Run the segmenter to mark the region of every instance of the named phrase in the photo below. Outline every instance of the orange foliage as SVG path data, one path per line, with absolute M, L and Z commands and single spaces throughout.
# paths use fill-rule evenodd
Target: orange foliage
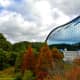
M 35 57 L 33 53 L 33 51 L 31 45 L 27 48 L 29 49 L 24 53 L 22 65 L 21 68 L 22 66 L 22 68 L 23 73 L 26 69 L 30 70 L 34 70 L 35 64 Z
M 54 80 L 63 80 L 61 75 L 59 74 L 58 74 L 54 76 L 53 79 Z
M 38 66 L 37 67 L 41 67 L 41 65 L 45 68 L 45 67 L 49 67 L 50 65 L 53 65 L 54 64 L 54 60 L 53 59 L 51 51 L 50 51 L 49 47 L 46 45 L 42 47 L 38 58 L 38 63 L 37 64 Z M 45 66 L 45 65 L 47 65 Z M 49 65 L 49 66 L 48 66 Z
M 59 52 L 57 48 L 53 48 L 52 51 L 52 55 L 55 60 L 57 59 L 58 60 L 62 59 L 64 57 L 62 53 L 60 53 L 60 50 Z
M 76 58 L 77 59 L 74 59 L 73 63 L 75 64 L 73 66 L 70 70 L 70 71 L 65 72 L 65 76 L 67 79 L 68 80 L 80 80 L 80 58 Z M 77 65 L 76 66 L 76 64 L 77 64 Z
M 36 80 L 44 80 L 44 76 L 45 77 L 49 74 L 47 72 L 41 71 L 39 73 L 38 71 L 37 78 Z
M 80 76 L 79 78 L 80 74 L 80 66 L 73 66 L 73 67 L 70 71 L 66 72 L 65 71 L 65 76 L 67 79 L 68 80 L 80 80 Z
M 76 58 L 76 60 L 75 58 L 73 62 L 76 64 L 80 65 L 80 58 Z
M 39 72 L 43 71 L 43 75 L 46 71 L 47 73 L 47 70 L 53 68 L 54 66 L 54 61 L 52 55 L 52 53 L 47 45 L 46 45 L 42 47 L 39 55 L 37 64 L 36 65 L 36 75 L 39 76 Z
M 63 58 L 63 56 L 64 55 L 60 54 L 60 52 L 55 48 L 51 51 L 47 45 L 48 44 L 44 45 L 41 49 L 39 54 L 37 58 L 34 56 L 33 50 L 31 46 L 31 44 L 28 49 L 24 54 L 21 68 L 22 73 L 25 73 L 23 72 L 27 69 L 28 70 L 30 70 L 35 73 L 36 77 L 36 80 L 44 80 L 44 78 L 48 76 L 52 70 L 53 71 L 55 68 L 55 59 L 59 60 Z M 60 75 L 56 75 L 54 78 L 54 80 L 61 80 L 62 77 Z

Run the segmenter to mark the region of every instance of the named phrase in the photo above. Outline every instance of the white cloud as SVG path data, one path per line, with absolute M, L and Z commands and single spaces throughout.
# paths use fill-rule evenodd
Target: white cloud
M 0 32 L 1 32 L 8 35 L 8 37 L 11 37 L 14 41 L 18 41 L 19 39 L 19 41 L 23 40 L 30 40 L 31 42 L 31 38 L 32 36 L 37 34 L 36 28 L 36 24 L 33 22 L 32 22 L 25 20 L 24 19 L 21 14 L 19 14 L 11 12 L 8 12 L 4 14 L 5 15 L 0 15 L 0 28 L 1 26 Z M 1 13 L 3 14 L 5 12 Z M 27 38 L 28 36 L 28 39 Z
M 51 25 L 53 23 L 52 12 L 51 14 L 52 10 L 51 12 L 51 7 L 48 1 L 44 0 L 42 1 L 37 1 L 35 4 L 34 10 L 35 10 L 36 15 L 38 15 L 39 16 L 41 20 L 41 24 L 44 25 Z
M 53 11 L 54 18 L 56 16 L 55 24 L 58 25 L 64 24 L 65 23 L 69 21 L 70 19 L 70 17 L 65 14 L 58 9 L 56 8 L 54 8 Z
M 48 0 L 50 1 L 52 6 L 59 9 L 60 10 L 65 14 L 69 16 L 69 17 L 73 17 L 75 15 L 80 15 L 79 11 L 80 13 L 80 1 L 78 0 L 55 0 L 57 1 L 53 0 Z
M 0 5 L 4 7 L 7 7 L 11 4 L 11 0 L 0 0 Z

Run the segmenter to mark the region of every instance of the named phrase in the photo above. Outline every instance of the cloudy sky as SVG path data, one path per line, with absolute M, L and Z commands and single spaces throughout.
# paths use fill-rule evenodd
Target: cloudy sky
M 65 23 L 71 20 L 77 16 L 80 15 L 80 1 L 78 0 L 0 0 L 0 33 L 4 33 L 5 37 L 12 42 L 25 41 L 44 41 L 51 30 L 55 28 L 57 26 Z

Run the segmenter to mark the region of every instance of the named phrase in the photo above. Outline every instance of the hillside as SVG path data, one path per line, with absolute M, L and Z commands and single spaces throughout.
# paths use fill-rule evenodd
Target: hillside
M 76 43 L 74 44 L 56 44 L 50 45 L 50 49 L 51 48 L 55 47 L 59 49 L 63 49 L 67 48 L 67 50 L 72 51 L 70 50 L 76 51 L 74 50 L 79 50 L 80 48 L 80 43 Z
M 38 51 L 39 49 L 44 43 L 38 42 L 33 42 L 23 41 L 12 44 L 8 41 L 7 40 L 1 32 L 0 34 L 0 49 L 4 50 L 5 51 L 14 51 L 16 52 L 20 51 L 18 52 L 23 51 L 29 46 L 27 45 L 31 44 L 32 46 L 32 47 Z

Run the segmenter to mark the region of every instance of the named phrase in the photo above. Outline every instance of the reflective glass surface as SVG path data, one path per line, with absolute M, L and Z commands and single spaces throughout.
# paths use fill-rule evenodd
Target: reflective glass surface
M 63 25 L 59 26 L 51 31 L 46 40 L 48 44 L 48 45 L 57 44 L 64 44 L 64 43 L 68 44 L 72 44 L 79 43 L 80 41 L 80 16 L 78 16 L 78 17 L 67 23 Z

